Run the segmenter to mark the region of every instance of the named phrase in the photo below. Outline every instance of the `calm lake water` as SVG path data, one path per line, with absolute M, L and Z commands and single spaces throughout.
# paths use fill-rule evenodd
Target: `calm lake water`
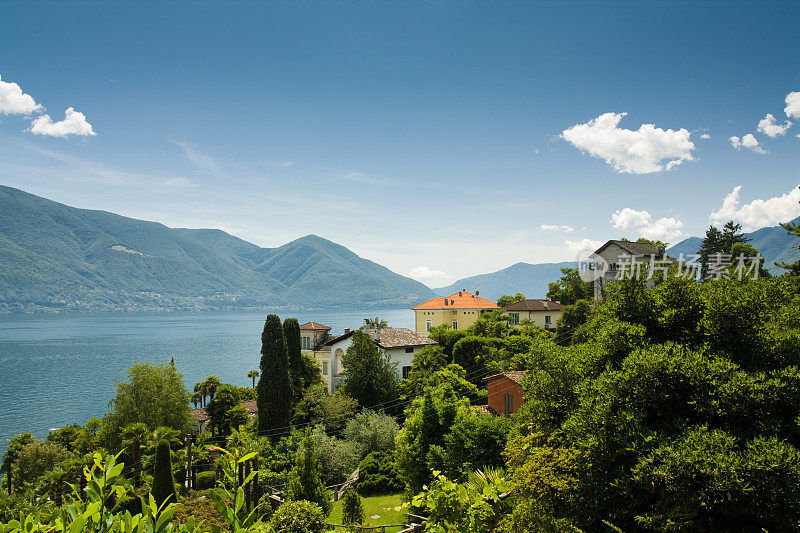
M 225 383 L 244 385 L 251 383 L 246 374 L 259 366 L 260 336 L 267 312 L 250 312 L 108 314 L 88 316 L 0 316 L 0 390 L 3 399 L 0 410 L 0 455 L 5 450 L 8 438 L 26 430 L 42 438 L 51 429 L 74 423 L 85 423 L 93 416 L 101 417 L 108 409 L 108 402 L 114 395 L 114 380 L 125 380 L 127 369 L 136 361 L 165 363 L 173 356 L 177 367 L 184 375 L 188 387 L 214 373 Z M 301 311 L 279 313 L 282 318 L 297 317 L 300 322 L 315 321 L 332 327 L 334 334 L 343 332 L 346 327 L 359 327 L 365 318 L 378 315 L 393 327 L 414 327 L 413 311 L 407 309 L 389 310 Z

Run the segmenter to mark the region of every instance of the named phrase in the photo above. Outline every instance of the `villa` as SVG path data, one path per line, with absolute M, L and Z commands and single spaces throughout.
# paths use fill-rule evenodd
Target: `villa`
M 500 308 L 494 301 L 479 297 L 479 291 L 475 291 L 475 295 L 463 289 L 449 296 L 431 299 L 412 308 L 415 313 L 415 329 L 418 334 L 427 335 L 433 327 L 444 325 L 448 326 L 454 330 L 464 330 L 475 323 L 482 313 Z
M 487 383 L 488 403 L 487 408 L 483 412 L 508 416 L 515 413 L 521 406 L 524 402 L 524 394 L 522 383 L 526 375 L 525 371 L 508 371 L 484 378 L 483 381 Z
M 352 343 L 352 336 L 354 331 L 348 328 L 341 336 L 330 336 L 330 327 L 311 322 L 301 326 L 301 335 L 303 352 L 313 356 L 320 363 L 322 376 L 331 394 L 336 391 L 346 373 L 341 361 L 342 357 Z M 384 351 L 397 366 L 397 379 L 403 379 L 408 377 L 413 363 L 414 355 L 426 347 L 437 343 L 426 336 L 420 335 L 407 328 L 386 328 L 370 329 L 365 326 L 360 329 L 372 338 L 377 347 Z
M 519 325 L 523 320 L 528 320 L 541 327 L 548 330 L 555 329 L 556 323 L 563 313 L 563 304 L 547 300 L 537 299 L 529 299 L 513 303 L 504 307 L 504 309 L 509 316 L 509 324 L 513 326 Z

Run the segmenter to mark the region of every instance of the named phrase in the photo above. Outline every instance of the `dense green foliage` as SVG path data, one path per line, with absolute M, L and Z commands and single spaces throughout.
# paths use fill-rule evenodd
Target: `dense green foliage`
M 548 287 L 548 291 L 546 296 L 548 300 L 559 302 L 566 306 L 574 304 L 580 300 L 585 300 L 593 298 L 593 285 L 581 279 L 578 268 L 561 268 L 562 275 L 557 281 L 549 283 Z
M 346 378 L 341 388 L 347 394 L 354 399 L 361 405 L 368 408 L 389 402 L 397 397 L 397 384 L 396 363 L 378 347 L 369 335 L 360 330 L 352 332 L 351 343 L 342 357 L 342 366 L 347 369 Z
M 526 298 L 524 294 L 520 292 L 517 292 L 513 295 L 504 295 L 497 299 L 497 305 L 500 307 L 504 307 L 511 304 L 525 300 Z
M 396 467 L 393 453 L 389 451 L 374 451 L 369 454 L 363 459 L 359 465 L 359 469 L 358 492 L 364 496 L 369 496 L 402 492 L 406 488 L 403 482 L 400 478 Z
M 288 370 L 293 393 L 294 400 L 299 400 L 302 396 L 304 389 L 304 384 L 302 352 L 302 346 L 299 321 L 295 318 L 286 318 L 283 323 L 284 333 L 286 340 L 288 359 Z
M 305 501 L 287 501 L 276 510 L 270 522 L 271 529 L 275 533 L 323 533 L 326 529 L 324 518 L 325 514 L 319 506 L 311 502 Z
M 270 434 L 276 441 L 282 431 L 287 431 L 291 420 L 292 396 L 292 390 L 289 376 L 287 346 L 282 325 L 277 315 L 269 314 L 262 333 L 262 342 L 260 370 L 261 375 L 257 387 L 257 401 L 259 417 L 259 431 L 261 435 Z
M 332 505 L 330 495 L 322 481 L 317 462 L 314 456 L 313 445 L 313 440 L 310 434 L 307 434 L 295 458 L 295 464 L 289 474 L 286 491 L 286 501 L 297 501 L 304 500 L 317 504 L 325 516 L 329 515 Z

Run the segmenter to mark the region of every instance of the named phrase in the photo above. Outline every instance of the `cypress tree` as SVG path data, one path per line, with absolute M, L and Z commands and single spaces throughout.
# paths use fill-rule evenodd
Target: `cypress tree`
M 158 444 L 155 457 L 153 483 L 151 493 L 159 506 L 169 499 L 170 503 L 177 503 L 177 496 L 175 490 L 174 481 L 170 457 L 170 449 L 167 443 L 162 441 Z
M 357 492 L 353 489 L 348 489 L 343 498 L 342 509 L 342 520 L 345 525 L 359 525 L 363 523 L 364 519 L 364 514 L 361 499 Z
M 287 318 L 283 324 L 284 334 L 285 334 L 288 353 L 289 374 L 295 400 L 299 401 L 302 396 L 303 390 L 303 379 L 302 348 L 299 321 L 295 318 Z
M 286 340 L 280 319 L 277 315 L 271 314 L 267 317 L 262 335 L 262 343 L 260 369 L 261 374 L 257 387 L 258 427 L 259 433 L 263 435 L 269 434 L 274 441 L 278 440 L 281 433 L 286 432 L 290 422 L 292 403 L 292 388 L 289 380 L 287 348 Z

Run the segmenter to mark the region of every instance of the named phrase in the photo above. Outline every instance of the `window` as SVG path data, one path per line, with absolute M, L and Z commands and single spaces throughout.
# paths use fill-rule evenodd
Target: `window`
M 426 320 L 426 331 L 429 332 L 430 332 L 432 327 L 432 323 L 431 320 Z
M 453 322 L 452 320 L 452 328 L 453 330 L 457 330 L 458 328 L 458 323 L 455 319 Z
M 504 414 L 509 415 L 507 414 L 512 414 L 513 410 L 513 396 L 510 394 L 505 394 L 505 409 Z
M 412 347 L 406 347 L 405 349 L 405 353 L 412 353 L 414 352 L 414 348 Z
M 549 315 L 545 315 L 545 324 L 548 324 L 548 326 L 551 322 L 551 316 Z
M 519 313 L 512 313 L 510 314 L 511 318 L 511 322 L 514 324 L 519 324 Z
M 410 372 L 412 367 L 410 366 L 405 366 L 403 367 L 402 368 L 402 378 L 404 379 L 408 379 L 410 375 Z
M 322 364 L 322 374 L 324 375 L 328 375 L 328 363 L 327 361 L 323 361 Z
M 452 310 L 452 313 L 450 313 L 454 316 L 457 315 L 457 310 Z

